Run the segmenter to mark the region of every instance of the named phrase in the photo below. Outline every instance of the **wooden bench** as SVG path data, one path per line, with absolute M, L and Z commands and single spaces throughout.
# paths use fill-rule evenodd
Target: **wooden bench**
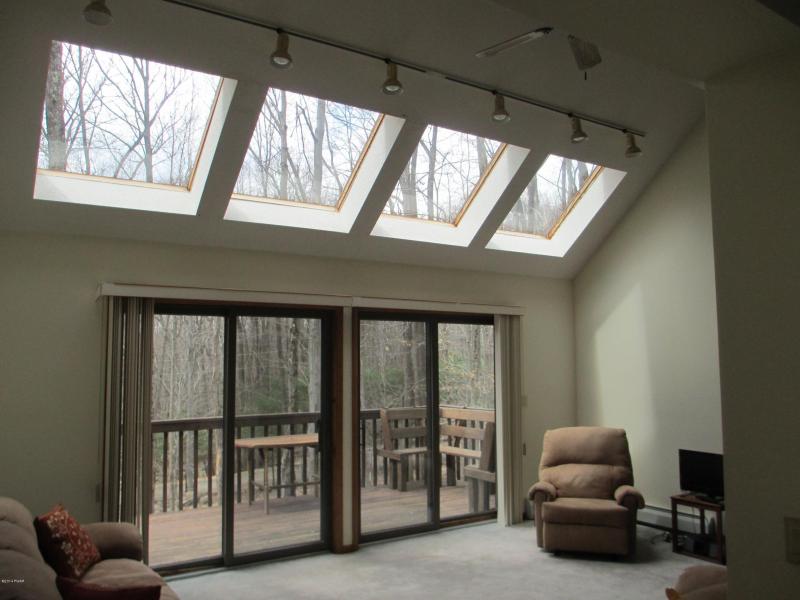
M 390 470 L 390 487 L 402 491 L 407 491 L 410 478 L 410 458 L 423 456 L 421 463 L 417 458 L 418 475 L 424 476 L 424 456 L 427 451 L 425 440 L 427 434 L 426 421 L 426 408 L 422 407 L 412 408 L 392 408 L 380 410 L 380 415 L 383 440 L 383 448 L 378 450 L 378 455 L 388 459 Z
M 456 485 L 460 469 L 463 464 L 463 475 L 470 488 L 470 511 L 488 510 L 489 497 L 495 482 L 495 414 L 493 410 L 459 407 L 441 407 L 439 411 L 440 421 L 440 432 L 439 451 L 445 456 L 446 474 L 446 485 Z M 388 459 L 391 488 L 406 492 L 410 481 L 412 457 L 417 457 L 417 475 L 424 479 L 424 456 L 427 451 L 425 441 L 427 434 L 425 407 L 381 409 L 380 413 L 383 438 L 383 448 L 378 450 L 379 455 Z
M 445 455 L 446 469 L 446 485 L 456 485 L 460 464 L 463 460 L 463 476 L 468 485 L 469 513 L 489 511 L 491 492 L 496 483 L 495 434 L 495 414 L 494 410 L 450 407 L 440 407 L 440 417 L 446 421 L 440 424 L 440 432 L 444 439 L 440 440 L 440 451 Z

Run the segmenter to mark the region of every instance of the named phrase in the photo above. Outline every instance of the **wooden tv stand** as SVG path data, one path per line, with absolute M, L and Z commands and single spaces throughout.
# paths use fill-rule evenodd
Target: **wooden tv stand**
M 725 544 L 722 515 L 724 508 L 724 502 L 717 502 L 689 493 L 685 493 L 671 496 L 671 507 L 672 527 L 671 531 L 673 552 L 683 554 L 721 564 L 726 564 Z M 700 533 L 683 531 L 678 528 L 678 506 L 683 506 L 700 509 Z M 715 513 L 716 531 L 713 538 L 707 533 L 705 515 L 706 510 Z M 691 550 L 679 545 L 679 535 L 691 543 Z

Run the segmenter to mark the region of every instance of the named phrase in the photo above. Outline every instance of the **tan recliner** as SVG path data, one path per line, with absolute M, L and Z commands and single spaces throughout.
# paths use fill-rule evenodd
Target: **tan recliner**
M 644 498 L 633 486 L 633 473 L 625 430 L 600 427 L 568 427 L 546 431 L 544 436 L 543 449 L 539 470 L 539 481 L 530 488 L 529 497 L 535 503 L 535 520 L 538 546 L 548 551 L 575 551 L 627 555 L 631 555 L 635 552 L 637 510 L 644 507 Z

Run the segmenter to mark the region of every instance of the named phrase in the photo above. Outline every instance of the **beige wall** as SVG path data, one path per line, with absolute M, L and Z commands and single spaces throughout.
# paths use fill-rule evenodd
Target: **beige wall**
M 731 600 L 766 598 L 780 600 L 797 598 L 800 587 L 800 565 L 786 563 L 782 518 L 786 515 L 800 517 L 800 292 L 800 196 L 798 186 L 800 123 L 800 52 L 771 57 L 723 75 L 708 83 L 707 105 L 716 274 L 717 278 L 723 425 L 725 434 L 726 484 Z
M 523 409 L 523 437 L 530 453 L 525 461 L 524 484 L 532 483 L 544 429 L 574 423 L 574 344 L 571 282 L 352 261 L 324 260 L 263 253 L 70 237 L 0 233 L 0 333 L 0 489 L 0 495 L 14 495 L 38 513 L 61 500 L 82 519 L 96 518 L 99 513 L 94 491 L 100 475 L 99 449 L 102 372 L 101 305 L 96 299 L 97 284 L 106 281 L 409 298 L 525 306 L 528 315 L 523 321 L 524 383 L 529 405 Z
M 722 452 L 722 441 L 712 236 L 706 134 L 702 124 L 685 141 L 574 281 L 578 424 L 624 427 L 628 432 L 636 481 L 651 506 L 669 507 L 669 496 L 679 491 L 678 468 L 678 448 Z

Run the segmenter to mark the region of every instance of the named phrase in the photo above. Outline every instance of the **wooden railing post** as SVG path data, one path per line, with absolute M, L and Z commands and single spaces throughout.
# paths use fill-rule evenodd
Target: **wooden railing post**
M 162 467 L 162 512 L 167 512 L 167 495 L 168 473 L 168 456 L 169 452 L 168 439 L 169 432 L 163 432 L 163 444 Z
M 207 469 L 207 495 L 208 493 L 207 505 L 212 507 L 213 501 L 213 483 L 212 485 L 213 477 L 213 429 L 207 429 L 208 434 Z
M 289 467 L 288 482 L 291 487 L 288 488 L 288 495 L 292 497 L 296 496 L 296 491 L 293 484 L 295 483 L 295 448 L 288 448 L 289 462 Z M 289 433 L 290 435 L 295 433 L 295 425 L 290 423 L 289 428 Z
M 183 511 L 184 481 L 184 432 L 182 429 L 179 433 L 178 479 L 178 510 Z
M 242 498 L 241 488 L 242 484 L 242 478 L 241 474 L 242 468 L 242 450 L 238 447 L 235 452 L 235 461 L 236 483 L 236 493 L 237 503 L 241 504 Z M 237 439 L 241 437 L 242 427 L 236 427 L 236 433 Z
M 196 428 L 193 432 L 193 467 L 192 471 L 193 479 L 193 508 L 198 508 L 198 477 L 199 453 L 198 448 L 199 432 Z

